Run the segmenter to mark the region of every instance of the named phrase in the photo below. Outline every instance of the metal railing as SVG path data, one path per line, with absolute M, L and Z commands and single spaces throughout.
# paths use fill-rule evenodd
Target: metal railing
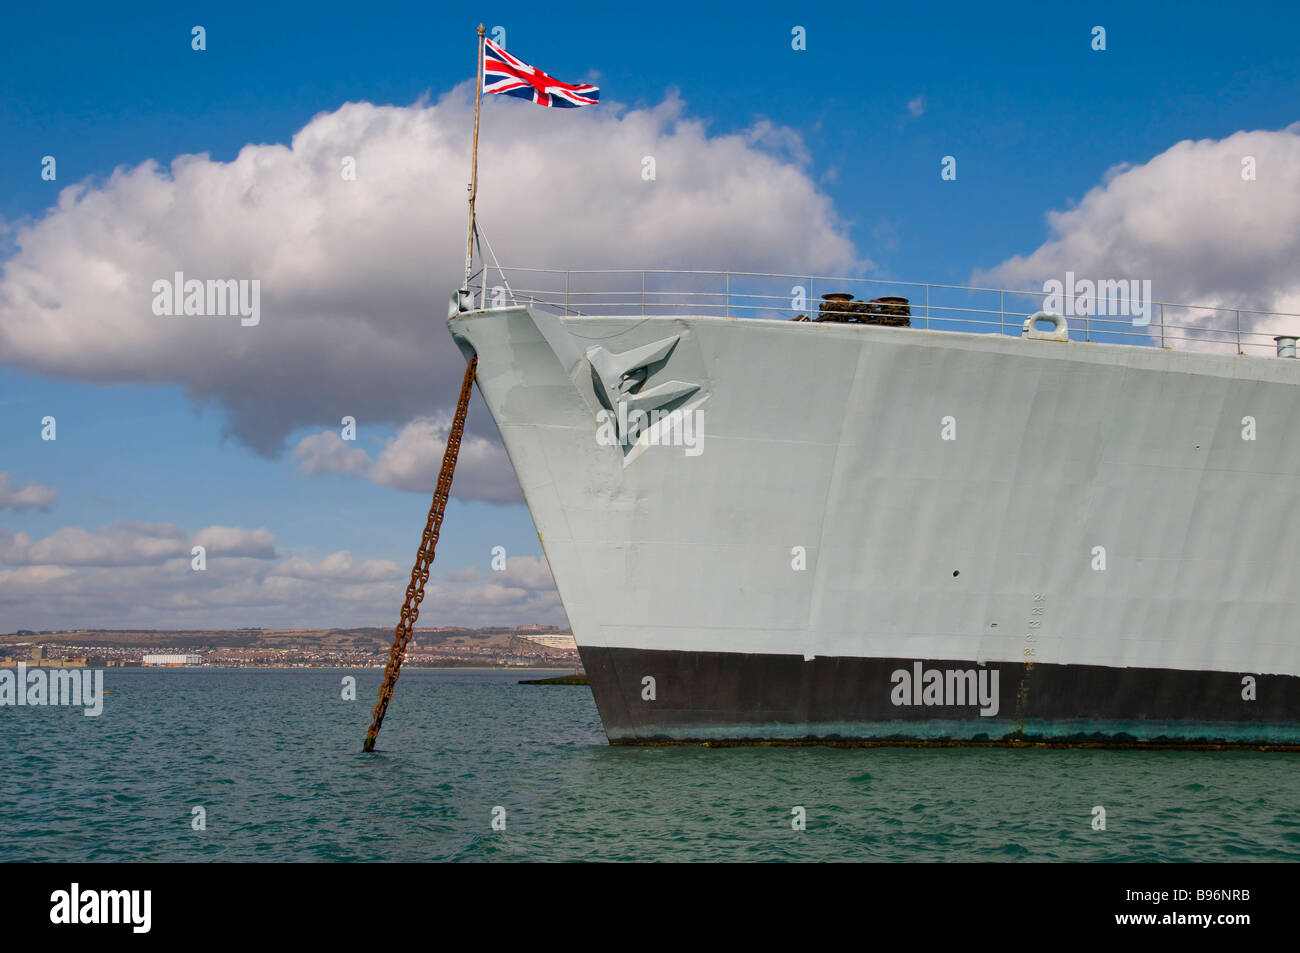
M 480 306 L 491 308 L 525 303 L 579 316 L 711 316 L 789 320 L 804 315 L 816 320 L 824 293 L 849 293 L 861 300 L 890 296 L 908 298 L 913 328 L 1021 336 L 1024 320 L 1044 309 L 1045 292 L 873 279 L 804 275 L 652 269 L 636 270 L 564 270 L 492 266 L 481 273 Z M 1300 314 L 1147 301 L 1118 294 L 1112 285 L 1106 296 L 1059 295 L 1071 340 L 1166 347 L 1261 356 L 1276 354 L 1275 335 L 1300 335 Z

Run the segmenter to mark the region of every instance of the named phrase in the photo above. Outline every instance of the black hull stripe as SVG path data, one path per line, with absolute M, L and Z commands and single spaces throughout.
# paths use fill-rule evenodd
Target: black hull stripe
M 990 662 L 982 666 L 970 660 L 928 660 L 771 655 L 584 647 L 580 650 L 607 735 L 612 743 L 796 744 L 801 743 L 886 744 L 1027 744 L 1125 746 L 1300 747 L 1300 678 L 1257 673 Z

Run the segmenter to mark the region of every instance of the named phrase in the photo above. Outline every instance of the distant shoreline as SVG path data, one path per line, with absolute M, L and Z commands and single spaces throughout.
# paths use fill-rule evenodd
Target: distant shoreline
M 131 630 L 88 630 L 44 632 L 22 629 L 0 636 L 0 666 L 40 660 L 49 667 L 136 668 L 142 661 L 188 663 L 227 668 L 382 668 L 389 660 L 394 638 L 393 630 L 370 627 L 354 629 L 270 629 L 153 631 Z M 403 667 L 457 668 L 574 667 L 581 664 L 573 633 L 550 626 L 531 625 L 514 627 L 415 629 L 408 645 Z

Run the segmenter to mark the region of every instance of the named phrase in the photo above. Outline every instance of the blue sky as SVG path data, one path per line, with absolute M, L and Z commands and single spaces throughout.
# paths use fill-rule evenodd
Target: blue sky
M 1222 139 L 1242 130 L 1281 130 L 1300 118 L 1294 41 L 1300 16 L 1294 4 L 1257 5 L 1241 12 L 1214 4 L 1005 4 L 994 12 L 974 4 L 652 4 L 565 17 L 536 4 L 497 4 L 459 13 L 426 4 L 275 6 L 227 3 L 207 5 L 8 5 L 0 29 L 5 91 L 0 98 L 0 263 L 16 253 L 20 227 L 44 220 L 62 190 L 78 181 L 100 188 L 115 169 L 197 152 L 227 164 L 248 144 L 286 143 L 315 117 L 353 101 L 406 107 L 426 97 L 434 102 L 473 75 L 476 22 L 505 27 L 510 50 L 561 78 L 599 83 L 603 109 L 653 109 L 674 91 L 712 138 L 768 121 L 798 132 L 809 157 L 804 174 L 834 204 L 842 233 L 881 276 L 959 283 L 1049 241 L 1048 211 L 1072 208 L 1118 164 L 1143 165 L 1181 140 Z M 304 435 L 337 424 L 333 412 L 290 431 L 279 454 L 249 448 L 219 401 L 193 399 L 179 381 L 98 383 L 93 372 L 12 360 L 0 351 L 0 468 L 18 485 L 37 483 L 60 491 L 49 508 L 0 508 L 0 529 L 39 539 L 65 527 L 93 528 L 124 521 L 269 528 L 279 551 L 316 559 L 337 551 L 408 567 L 428 503 L 427 496 L 339 473 L 303 474 L 288 452 Z M 438 560 L 446 569 L 486 568 L 491 544 L 528 558 L 542 554 L 523 504 L 453 501 Z M 60 624 L 129 624 L 12 600 L 0 603 L 0 632 L 37 618 Z M 560 620 L 554 602 L 502 606 L 499 623 Z M 361 427 L 358 445 L 376 456 L 404 423 L 396 418 Z M 212 624 L 256 624 L 292 611 L 233 607 L 214 614 Z M 465 180 L 451 175 L 426 187 L 461 198 Z M 58 441 L 40 440 L 40 419 L 58 418 Z M 370 623 L 390 624 L 398 606 L 376 605 Z M 957 181 L 939 179 L 944 155 L 958 158 Z M 131 620 L 190 624 L 159 609 Z M 58 158 L 57 182 L 39 176 L 44 155 Z M 190 50 L 190 29 L 206 27 L 207 51 Z M 794 26 L 807 28 L 807 50 L 790 49 Z M 1090 48 L 1095 25 L 1106 27 L 1106 50 Z M 470 414 L 491 434 L 478 401 Z M 330 623 L 304 607 L 305 624 Z M 345 621 L 361 622 L 368 611 L 352 608 Z M 546 121 L 571 122 L 568 111 L 556 111 Z
M 1218 138 L 1239 129 L 1278 128 L 1296 120 L 1300 91 L 1293 44 L 1300 11 L 1290 3 L 1252 5 L 1248 13 L 1195 2 L 1176 5 L 1119 3 L 1005 4 L 995 11 L 968 4 L 748 4 L 731 6 L 663 3 L 562 19 L 534 4 L 494 4 L 457 20 L 429 5 L 314 4 L 310 11 L 233 3 L 206 5 L 139 4 L 124 12 L 99 5 L 64 5 L 56 17 L 40 6 L 9 9 L 0 45 L 7 65 L 0 125 L 7 146 L 0 155 L 0 213 L 10 220 L 38 214 L 52 202 L 54 187 L 32 174 L 43 154 L 60 155 L 60 183 L 106 174 L 116 166 L 197 151 L 227 160 L 248 142 L 284 142 L 313 116 L 352 99 L 406 105 L 426 93 L 437 95 L 474 73 L 474 24 L 504 25 L 512 47 L 560 77 L 596 77 L 606 101 L 652 105 L 677 88 L 692 113 L 724 132 L 766 117 L 803 133 L 826 190 L 856 223 L 853 238 L 892 272 L 932 281 L 955 279 L 1036 245 L 1044 236 L 1043 213 L 1078 198 L 1117 162 L 1142 162 L 1181 139 Z M 874 244 L 873 231 L 883 221 L 898 231 L 900 247 L 892 252 Z M 961 174 L 951 187 L 938 181 L 939 157 L 957 155 Z M 198 57 L 189 48 L 189 28 L 200 21 L 208 29 L 208 50 Z M 809 49 L 797 55 L 789 49 L 792 25 L 807 27 Z M 1094 53 L 1090 30 L 1105 25 L 1108 49 Z M 905 103 L 923 94 L 925 115 L 910 120 Z M 979 236 L 956 224 L 987 223 Z

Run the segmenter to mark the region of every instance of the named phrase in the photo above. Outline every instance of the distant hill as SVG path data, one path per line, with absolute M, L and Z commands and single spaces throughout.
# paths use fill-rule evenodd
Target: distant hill
M 393 643 L 394 627 L 360 627 L 320 629 L 230 629 L 196 630 L 96 629 L 49 631 L 20 630 L 0 635 L 0 653 L 18 646 L 37 644 L 52 646 L 95 646 L 142 649 L 163 647 L 198 651 L 224 648 L 311 649 L 385 649 Z M 508 645 L 512 638 L 533 633 L 562 631 L 555 626 L 531 626 L 472 628 L 464 627 L 416 628 L 412 640 L 422 647 L 479 645 L 496 647 Z

